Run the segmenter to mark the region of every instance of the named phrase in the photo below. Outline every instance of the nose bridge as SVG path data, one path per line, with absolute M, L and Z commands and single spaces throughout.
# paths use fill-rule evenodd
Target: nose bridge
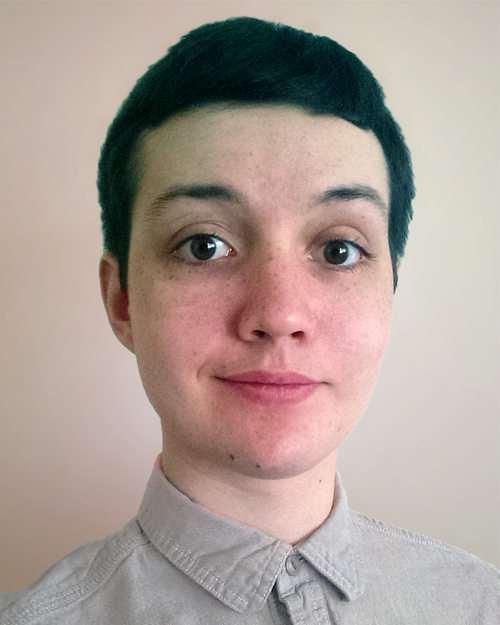
M 304 340 L 311 337 L 314 331 L 315 318 L 308 286 L 310 277 L 297 258 L 291 258 L 286 253 L 275 250 L 262 255 L 251 263 L 246 280 L 244 304 L 240 314 L 239 332 L 244 340 L 254 340 L 267 337 L 275 340 L 285 336 Z

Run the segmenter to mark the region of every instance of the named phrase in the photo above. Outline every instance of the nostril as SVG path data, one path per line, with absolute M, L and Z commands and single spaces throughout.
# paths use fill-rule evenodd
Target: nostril
M 260 338 L 264 338 L 270 335 L 266 332 L 261 330 L 255 330 L 251 332 L 255 337 Z M 290 336 L 294 338 L 301 339 L 305 336 L 305 335 L 304 331 L 294 331 L 296 332 L 292 332 Z

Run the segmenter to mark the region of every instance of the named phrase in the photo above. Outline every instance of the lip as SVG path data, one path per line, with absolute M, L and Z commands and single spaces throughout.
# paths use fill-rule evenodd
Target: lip
M 287 372 L 279 373 L 256 370 L 230 376 L 225 376 L 218 379 L 222 379 L 235 382 L 248 383 L 278 385 L 295 385 L 299 384 L 303 385 L 320 383 L 302 374 L 291 372 Z
M 250 371 L 244 373 L 216 378 L 241 397 L 252 402 L 262 404 L 291 404 L 303 401 L 312 395 L 322 383 L 301 374 L 293 372 L 284 372 L 280 373 L 261 371 Z

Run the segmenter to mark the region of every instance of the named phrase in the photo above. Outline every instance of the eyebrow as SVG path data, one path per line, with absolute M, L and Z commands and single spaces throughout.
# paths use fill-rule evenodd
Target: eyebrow
M 231 185 L 207 184 L 193 184 L 191 185 L 176 185 L 165 190 L 154 200 L 147 211 L 147 216 L 152 217 L 162 212 L 172 202 L 180 198 L 189 198 L 203 201 L 220 200 L 230 203 L 242 205 L 246 203 L 243 197 Z M 356 184 L 331 187 L 323 193 L 313 198 L 312 207 L 323 204 L 327 204 L 331 201 L 349 202 L 355 200 L 361 199 L 369 202 L 377 208 L 386 216 L 390 213 L 388 207 L 377 190 L 369 186 Z
M 232 187 L 215 184 L 195 184 L 191 185 L 177 185 L 167 189 L 160 194 L 152 203 L 148 212 L 152 215 L 162 211 L 168 204 L 180 198 L 188 198 L 206 201 L 216 199 L 223 200 L 237 204 L 242 204 L 243 202 L 240 196 Z
M 389 213 L 389 208 L 377 190 L 366 185 L 354 184 L 353 185 L 339 186 L 330 188 L 318 197 L 313 205 L 325 204 L 333 200 L 347 202 L 359 199 L 367 201 L 376 206 L 387 217 Z

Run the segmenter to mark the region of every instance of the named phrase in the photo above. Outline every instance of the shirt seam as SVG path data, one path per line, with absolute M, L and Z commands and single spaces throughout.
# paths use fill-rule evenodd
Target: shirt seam
M 391 526 L 375 519 L 371 519 L 353 511 L 350 511 L 355 518 L 355 523 L 359 524 L 374 530 L 391 536 L 407 542 L 429 546 L 438 548 L 444 552 L 453 553 L 465 559 L 473 559 L 485 569 L 491 571 L 491 569 L 496 570 L 493 565 L 482 560 L 478 557 L 459 548 L 446 544 L 441 541 L 413 533 L 406 530 Z
M 21 609 L 14 606 L 11 615 L 6 618 L 5 625 L 21 625 L 22 622 L 28 623 L 35 618 L 42 616 L 59 609 L 68 607 L 72 603 L 85 598 L 93 592 L 110 577 L 117 565 L 127 557 L 135 548 L 148 544 L 150 541 L 146 538 L 142 537 L 138 537 L 131 540 L 132 544 L 126 544 L 123 549 L 110 563 L 102 564 L 94 562 L 103 551 L 99 551 L 96 555 L 90 566 L 91 567 L 96 563 L 96 570 L 91 572 L 74 588 L 65 590 L 41 601 L 36 599 L 31 600 L 31 605 L 29 604 Z M 106 568 L 100 575 L 99 568 Z
M 232 597 L 237 600 L 243 605 L 244 609 L 248 608 L 257 591 L 266 573 L 268 567 L 273 558 L 280 548 L 279 542 L 275 545 L 259 577 L 251 587 L 252 597 L 248 599 L 241 596 L 236 592 L 227 586 L 229 580 L 223 580 L 212 570 L 203 565 L 197 557 L 199 554 L 195 551 L 187 552 L 177 545 L 175 539 L 169 537 L 154 527 L 154 521 L 149 516 L 148 511 L 144 511 L 145 520 L 152 523 L 151 533 L 154 540 L 150 539 L 153 546 L 175 566 L 194 581 L 203 586 L 212 594 L 220 600 L 224 602 L 230 602 Z M 175 550 L 182 555 L 187 562 L 193 566 L 197 567 L 207 575 L 203 578 L 191 571 L 190 568 L 175 558 L 175 553 L 169 554 L 171 558 L 166 555 L 161 547 L 166 547 L 165 551 Z M 223 593 L 214 589 L 206 580 L 206 577 L 219 583 L 224 589 Z M 266 586 L 265 594 L 269 592 L 274 582 L 272 580 Z M 138 523 L 147 536 L 149 532 L 147 528 L 142 526 L 140 519 Z M 230 607 L 240 610 L 234 604 Z M 241 561 L 244 558 L 240 558 L 237 562 Z M 158 541 L 159 546 L 155 546 Z M 225 596 L 230 594 L 230 598 Z
M 360 586 L 360 581 L 357 567 L 354 567 L 356 584 L 353 584 L 352 581 L 330 563 L 314 546 L 309 546 L 308 549 L 314 553 L 316 557 L 315 559 L 320 561 L 314 563 L 315 568 L 319 570 L 327 578 L 339 577 L 350 590 L 351 592 L 355 592 Z M 339 585 L 338 581 L 334 581 L 335 585 Z
M 194 551 L 190 554 L 186 552 L 174 542 L 174 539 L 163 537 L 166 543 L 168 543 L 175 551 L 180 552 L 187 561 L 193 565 L 196 565 L 199 569 L 205 573 L 205 578 L 208 577 L 212 580 L 214 580 L 222 585 L 227 592 L 243 603 L 247 603 L 246 600 L 237 593 L 226 587 L 226 582 L 219 577 L 217 575 L 214 570 L 208 569 L 201 563 L 197 557 L 198 553 Z M 175 565 L 179 567 L 186 574 L 188 574 L 189 567 L 184 566 L 181 562 L 176 562 Z M 222 594 L 214 589 L 210 589 L 212 593 L 219 598 L 222 598 Z M 205 579 L 199 576 L 195 575 L 192 577 L 197 577 L 200 582 L 205 583 Z

